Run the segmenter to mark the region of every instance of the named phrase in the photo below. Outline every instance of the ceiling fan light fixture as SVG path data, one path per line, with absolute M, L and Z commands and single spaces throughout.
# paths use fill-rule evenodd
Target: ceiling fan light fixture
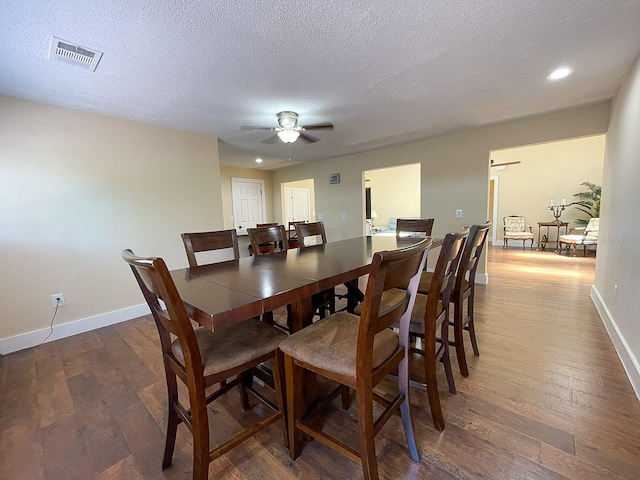
M 300 133 L 296 131 L 292 130 L 285 130 L 277 132 L 278 137 L 285 143 L 294 143 L 300 135 Z

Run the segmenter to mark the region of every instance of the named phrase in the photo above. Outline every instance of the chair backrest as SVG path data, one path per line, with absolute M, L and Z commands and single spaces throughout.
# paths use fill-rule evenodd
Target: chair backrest
M 196 253 L 226 249 L 233 249 L 233 259 L 239 259 L 239 251 L 237 234 L 234 228 L 229 230 L 192 233 L 184 233 L 181 235 L 190 267 L 195 267 L 199 265 L 196 258 Z
M 378 252 L 374 254 L 371 265 L 360 318 L 357 345 L 357 372 L 359 376 L 371 371 L 373 346 L 375 335 L 400 321 L 400 348 L 408 348 L 409 324 L 420 278 L 432 240 L 425 239 L 400 250 Z M 380 311 L 380 307 L 382 295 L 385 291 L 407 285 L 406 294 L 393 305 L 386 307 L 384 311 Z
M 445 311 L 447 311 L 458 268 L 462 255 L 464 243 L 469 234 L 469 229 L 466 228 L 461 231 L 456 233 L 449 233 L 445 236 L 431 281 L 428 289 L 427 302 L 425 310 L 425 328 L 426 332 L 435 334 L 434 325 L 439 315 L 439 303 L 440 301 Z M 438 293 L 432 296 L 432 292 Z
M 192 375 L 194 371 L 202 373 L 202 361 L 195 334 L 187 312 L 163 259 L 154 257 L 148 258 L 135 256 L 131 250 L 127 249 L 122 252 L 123 259 L 129 264 L 153 316 L 159 333 L 163 355 L 165 359 L 165 367 L 175 370 L 181 364 L 175 358 L 171 350 L 171 333 L 177 337 L 184 355 L 184 370 L 180 369 L 184 375 Z M 163 310 L 159 301 L 161 298 L 167 309 Z
M 396 237 L 402 237 L 401 232 L 412 233 L 419 233 L 421 237 L 431 236 L 434 222 L 434 218 L 422 219 L 402 219 L 398 218 L 396 222 Z
M 275 225 L 275 226 L 248 228 L 247 231 L 251 244 L 251 248 L 254 255 L 262 255 L 276 252 L 277 251 L 285 251 L 289 249 L 288 239 L 287 238 L 284 225 Z
M 461 292 L 463 284 L 467 279 L 470 287 L 474 286 L 476 273 L 480 258 L 487 239 L 489 230 L 492 226 L 491 221 L 481 225 L 472 225 L 462 253 L 455 281 L 454 291 Z
M 279 224 L 276 222 L 272 222 L 268 223 L 258 223 L 256 224 L 256 228 L 267 227 L 277 226 Z
M 599 232 L 599 218 L 597 217 L 593 217 L 588 222 L 584 232 L 585 236 L 592 236 L 597 237 Z
M 326 244 L 327 242 L 326 234 L 323 222 L 313 222 L 309 223 L 298 223 L 295 225 L 296 233 L 299 243 L 299 248 L 303 249 L 312 245 L 305 245 L 305 239 L 313 237 L 318 238 L 319 236 L 322 244 Z
M 519 216 L 513 215 L 511 216 L 507 216 L 503 218 L 504 224 L 504 233 L 517 232 L 526 232 L 526 222 L 524 216 Z

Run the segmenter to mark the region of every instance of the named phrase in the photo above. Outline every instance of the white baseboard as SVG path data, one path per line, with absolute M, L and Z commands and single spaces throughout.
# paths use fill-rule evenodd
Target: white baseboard
M 54 325 L 52 335 L 45 341 L 48 342 L 64 338 L 139 317 L 150 313 L 147 303 L 135 306 L 57 325 Z M 47 336 L 51 330 L 50 328 L 45 328 L 10 337 L 0 339 L 0 354 L 6 354 L 39 345 Z
M 475 281 L 475 283 L 480 284 L 485 284 L 485 285 L 489 283 L 488 273 L 484 273 L 486 274 L 476 274 Z
M 625 370 L 638 399 L 640 399 L 640 365 L 619 330 L 615 321 L 595 286 L 596 285 L 592 285 L 591 292 L 591 298 L 594 303 L 606 329 L 612 341 Z

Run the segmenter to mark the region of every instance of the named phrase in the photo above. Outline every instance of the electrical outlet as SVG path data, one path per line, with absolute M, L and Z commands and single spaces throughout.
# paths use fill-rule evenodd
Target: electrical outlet
M 317 217 L 318 217 L 318 220 L 322 221 L 324 219 L 324 215 L 320 213 Z
M 52 305 L 54 307 L 59 306 L 59 307 L 67 305 L 65 303 L 64 294 L 60 293 L 58 294 L 51 295 Z
M 230 222 L 234 222 L 234 217 L 232 216 L 230 216 L 229 219 Z
M 456 218 L 462 218 L 462 211 L 463 210 L 460 209 L 456 210 Z
M 341 219 L 344 220 L 346 220 L 346 213 L 342 213 L 341 215 Z

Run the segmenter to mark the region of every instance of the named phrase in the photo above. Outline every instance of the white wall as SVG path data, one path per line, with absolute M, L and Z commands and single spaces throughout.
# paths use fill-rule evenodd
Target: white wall
M 638 297 L 640 293 L 640 59 L 618 93 L 612 109 L 610 125 L 606 141 L 603 180 L 600 231 L 596 267 L 596 281 L 592 295 L 635 389 L 636 393 L 640 397 L 640 316 L 638 308 Z M 616 284 L 618 288 L 616 297 L 615 288 Z
M 499 177 L 498 194 L 497 238 L 501 241 L 503 237 L 502 220 L 505 215 L 524 215 L 538 240 L 538 222 L 549 222 L 555 220 L 549 206 L 550 198 L 554 198 L 556 205 L 560 203 L 562 197 L 566 197 L 568 204 L 575 200 L 573 194 L 588 188 L 579 184 L 587 180 L 601 186 L 604 155 L 605 135 L 597 135 L 588 137 L 521 147 L 491 152 L 491 157 L 498 163 L 520 161 L 520 164 L 506 166 L 502 172 L 495 167 L 491 167 L 491 174 Z M 569 223 L 570 229 L 574 220 L 588 217 L 574 207 L 568 207 L 561 215 L 561 220 Z M 549 236 L 556 239 L 556 230 L 552 229 Z M 510 244 L 521 245 L 521 242 L 510 242 Z
M 0 353 L 44 339 L 53 313 L 50 295 L 64 292 L 67 305 L 58 311 L 56 325 L 79 320 L 90 319 L 144 303 L 141 293 L 119 252 L 130 247 L 136 254 L 163 256 L 171 269 L 186 266 L 187 262 L 180 236 L 181 232 L 223 228 L 217 139 L 0 96 L 0 262 Z M 25 345 L 8 337 L 34 332 Z

